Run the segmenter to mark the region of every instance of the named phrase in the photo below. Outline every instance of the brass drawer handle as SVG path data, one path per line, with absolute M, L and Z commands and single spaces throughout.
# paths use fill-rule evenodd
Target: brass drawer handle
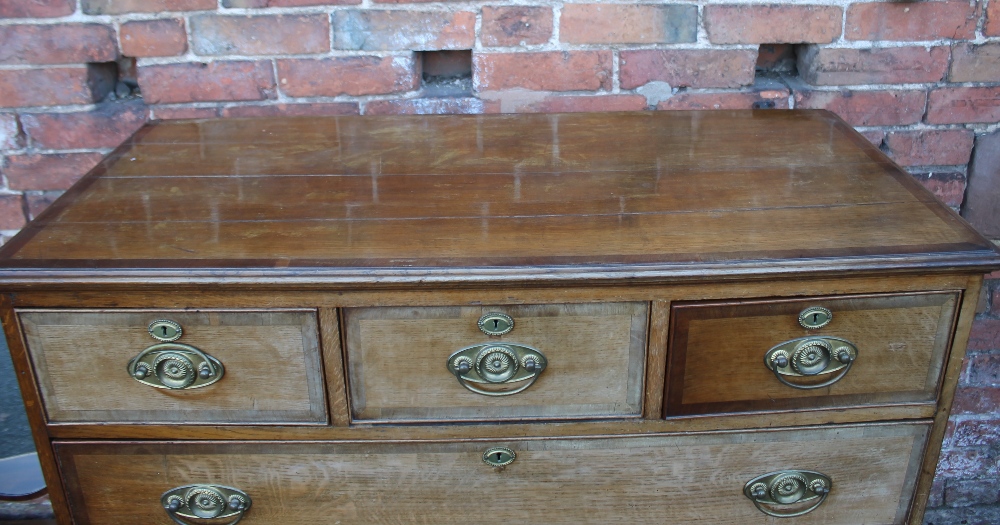
M 239 522 L 252 505 L 251 497 L 241 490 L 225 486 L 204 484 L 195 484 L 174 488 L 164 493 L 161 497 L 161 503 L 170 518 L 179 525 L 190 525 L 185 519 L 223 519 L 234 518 L 226 525 L 234 525 Z
M 797 470 L 788 470 L 773 472 L 759 476 L 747 482 L 744 488 L 744 494 L 753 501 L 758 510 L 770 516 L 782 518 L 801 516 L 818 508 L 825 500 L 832 489 L 832 480 L 827 476 L 818 472 Z M 800 510 L 793 510 L 784 512 L 770 507 L 793 504 Z M 799 504 L 815 501 L 813 504 L 803 509 Z
M 799 389 L 816 389 L 829 386 L 843 378 L 850 370 L 858 356 L 858 349 L 852 342 L 836 337 L 816 336 L 795 339 L 779 344 L 768 351 L 764 357 L 764 363 L 774 374 L 777 379 L 784 384 Z M 808 377 L 828 374 L 838 372 L 833 378 L 818 384 L 799 384 L 788 381 L 785 377 Z
M 224 367 L 219 360 L 192 346 L 174 342 L 152 345 L 130 360 L 127 366 L 127 371 L 136 381 L 155 388 L 176 389 L 192 389 L 208 386 L 220 380 L 224 374 Z
M 547 365 L 547 359 L 540 351 L 529 346 L 511 343 L 496 344 L 487 343 L 472 346 L 462 349 L 450 355 L 446 364 L 449 371 L 454 374 L 462 386 L 475 393 L 488 396 L 503 396 L 515 394 L 527 389 L 536 381 Z M 511 390 L 496 390 L 479 388 L 476 384 L 510 385 L 508 384 L 525 383 Z

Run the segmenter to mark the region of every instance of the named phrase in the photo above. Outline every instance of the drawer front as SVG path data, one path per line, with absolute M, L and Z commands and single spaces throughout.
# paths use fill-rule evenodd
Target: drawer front
M 172 443 L 56 443 L 56 452 L 69 489 L 71 508 L 79 525 L 117 525 L 123 523 L 170 524 L 170 520 L 160 502 L 167 490 L 194 484 L 212 484 L 242 490 L 251 500 L 242 523 L 249 525 L 275 523 L 362 525 L 377 523 L 494 524 L 735 524 L 771 522 L 744 493 L 746 483 L 762 474 L 791 469 L 824 473 L 831 481 L 828 497 L 814 510 L 794 520 L 800 524 L 902 524 L 909 506 L 928 427 L 920 423 L 745 433 L 711 433 L 694 436 L 665 436 L 570 439 L 500 440 L 496 442 L 320 443 Z M 501 445 L 516 453 L 514 461 L 502 469 L 483 463 L 484 451 Z M 770 509 L 785 512 L 796 507 L 774 506 Z
M 326 413 L 315 310 L 235 311 L 72 310 L 19 310 L 18 313 L 50 422 L 289 423 L 326 423 Z M 221 363 L 221 378 L 212 384 L 175 389 L 154 387 L 134 379 L 128 368 L 129 362 L 152 346 L 165 343 L 150 336 L 150 323 L 166 319 L 181 326 L 180 337 L 162 350 L 144 354 L 151 368 L 158 357 L 164 357 L 156 366 L 162 374 L 177 355 L 168 355 L 179 345 L 193 347 Z M 177 335 L 169 325 L 159 325 L 156 334 L 163 340 Z M 200 356 L 189 351 L 182 367 L 204 363 Z M 159 375 L 148 369 L 148 382 L 157 382 Z
M 615 303 L 466 307 L 376 308 L 345 309 L 346 345 L 353 416 L 357 421 L 402 421 L 614 417 L 640 416 L 648 310 L 647 303 Z M 511 388 L 528 387 L 513 395 L 493 396 L 469 391 L 447 367 L 455 351 L 485 344 L 537 350 L 547 363 L 537 377 L 511 384 Z M 492 312 L 507 315 L 513 322 L 513 328 L 504 335 L 487 335 L 479 326 L 479 320 Z M 471 388 L 493 392 L 508 386 L 466 382 Z M 470 360 L 475 362 L 479 349 L 471 349 Z
M 678 304 L 673 306 L 666 409 L 668 415 L 905 403 L 933 403 L 937 397 L 943 360 L 950 345 L 959 292 L 941 292 L 882 295 L 817 297 L 807 299 Z M 801 375 L 777 374 L 764 363 L 766 354 L 774 366 L 782 350 L 787 354 L 785 371 L 807 371 Z M 857 353 L 843 363 L 833 355 L 853 345 Z M 827 309 L 833 316 L 825 326 L 807 328 L 803 325 L 823 324 L 825 312 L 817 308 Z M 818 339 L 827 343 L 827 348 L 812 345 Z M 827 371 L 811 376 L 808 366 L 817 366 L 810 371 Z

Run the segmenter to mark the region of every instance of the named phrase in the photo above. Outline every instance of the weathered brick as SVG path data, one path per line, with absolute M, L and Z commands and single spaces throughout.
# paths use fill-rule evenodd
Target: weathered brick
M 372 101 L 366 104 L 365 115 L 397 115 L 428 114 L 471 114 L 498 113 L 500 107 L 498 103 L 473 97 L 449 97 L 445 98 L 420 98 Z
M 938 507 L 944 504 L 944 496 L 945 480 L 935 478 L 932 484 L 927 501 L 927 506 L 932 508 L 934 507 Z
M 921 46 L 869 49 L 841 49 L 810 46 L 805 52 L 800 52 L 798 59 L 798 72 L 806 82 L 817 85 L 882 84 L 935 82 L 942 80 L 947 69 L 950 51 L 948 47 L 940 46 L 928 49 Z
M 951 508 L 952 507 L 928 508 L 924 516 L 923 523 L 927 525 L 951 525 L 955 524 L 970 525 L 995 525 L 1000 523 L 1000 506 L 982 505 L 978 506 Z
M 275 83 L 271 61 L 225 61 L 208 63 L 191 63 L 143 66 L 139 67 L 138 80 L 145 100 L 150 103 L 168 103 L 259 100 L 275 98 Z
M 75 0 L 0 0 L 0 18 L 16 18 L 35 17 L 39 18 L 67 16 L 73 13 L 76 6 Z
M 976 354 L 968 356 L 969 367 L 966 382 L 967 386 L 996 387 L 1000 387 L 1000 354 Z M 1000 331 L 993 334 L 1000 340 Z
M 23 146 L 23 136 L 21 133 L 19 124 L 16 115 L 11 113 L 0 113 L 0 150 L 8 150 L 17 149 Z
M 81 0 L 81 5 L 84 13 L 95 15 L 107 14 L 109 15 L 136 12 L 192 11 L 199 10 L 214 10 L 218 7 L 217 0 Z
M 0 195 L 0 230 L 18 230 L 26 224 L 23 199 L 21 195 Z
M 184 54 L 187 49 L 187 37 L 183 18 L 169 18 L 160 20 L 140 21 L 131 21 L 122 24 L 120 28 L 120 38 L 123 55 L 133 57 L 149 57 L 172 56 Z
M 847 122 L 855 126 L 875 126 L 913 124 L 919 122 L 924 110 L 926 95 L 925 91 L 913 90 L 871 91 L 814 91 L 807 90 L 795 92 L 796 107 L 810 109 L 827 109 L 836 113 Z
M 1000 415 L 1000 388 L 965 387 L 959 386 L 956 391 L 952 409 L 952 414 L 956 415 L 971 414 L 979 415 L 990 414 Z
M 0 26 L 0 64 L 80 64 L 88 62 L 105 62 L 115 60 L 119 54 L 113 29 L 107 25 L 88 23 L 83 24 L 70 23 L 66 24 L 36 25 L 12 25 Z
M 888 134 L 886 141 L 890 156 L 898 163 L 905 166 L 946 165 L 964 165 L 969 162 L 974 140 L 974 132 L 964 129 L 945 130 L 895 131 Z
M 1000 130 L 995 132 L 981 134 L 976 137 L 972 160 L 969 167 L 969 184 L 968 197 L 962 210 L 963 217 L 990 239 L 1000 239 Z M 1000 286 L 993 287 L 993 315 L 1000 316 Z M 1000 278 L 1000 271 L 996 271 L 994 279 Z
M 199 119 L 215 118 L 219 116 L 220 107 L 200 107 L 178 106 L 155 106 L 151 108 L 151 118 L 158 120 Z
M 974 446 L 991 446 L 1000 444 L 1000 419 L 994 418 L 983 420 L 966 420 L 957 424 L 955 430 L 952 440 L 953 446 L 963 447 Z
M 683 43 L 696 41 L 697 35 L 698 10 L 696 5 L 605 4 L 565 4 L 561 12 L 560 25 L 560 41 L 575 44 L 625 44 Z
M 942 1 L 857 3 L 848 6 L 845 29 L 845 37 L 850 40 L 919 41 L 944 38 L 963 39 L 970 39 L 974 37 L 977 21 L 977 6 L 967 0 L 946 0 Z
M 410 56 L 380 57 L 370 56 L 282 60 L 278 61 L 278 73 L 280 81 L 280 88 L 286 95 L 294 97 L 315 97 L 322 96 L 387 94 L 413 90 L 419 87 L 420 80 L 414 58 Z
M 1000 87 L 954 87 L 934 89 L 930 92 L 926 122 L 934 124 L 971 123 L 992 123 L 1000 121 Z
M 636 111 L 646 109 L 646 102 L 645 97 L 638 95 L 621 94 L 617 95 L 591 95 L 581 96 L 553 95 L 537 92 L 527 92 L 519 90 L 481 93 L 480 96 L 498 105 L 499 112 L 506 113 L 558 113 L 581 112 Z
M 977 479 L 973 480 L 953 480 L 948 482 L 944 494 L 944 501 L 947 506 L 954 507 L 966 507 L 974 505 L 991 505 L 1000 502 L 1000 479 Z
M 93 111 L 69 113 L 34 113 L 21 115 L 22 126 L 34 145 L 40 148 L 55 149 L 112 148 L 120 144 L 146 122 L 148 111 L 146 107 L 140 103 L 128 104 L 103 104 Z
M 756 52 L 749 50 L 636 50 L 621 52 L 619 64 L 622 89 L 632 89 L 653 81 L 660 81 L 668 83 L 673 87 L 718 88 L 733 88 L 752 84 L 754 80 L 754 71 L 756 60 Z
M 965 43 L 952 45 L 952 58 L 949 79 L 953 82 L 1000 82 L 1000 41 L 979 45 Z
M 1000 453 L 986 448 L 959 448 L 942 452 L 937 469 L 937 475 L 946 478 L 973 479 L 1000 476 Z
M 62 195 L 63 191 L 46 191 L 44 192 L 34 192 L 25 194 L 25 199 L 28 211 L 29 219 L 33 219 L 51 205 L 58 197 Z
M 679 93 L 657 104 L 657 110 L 697 110 L 710 109 L 715 110 L 752 109 L 756 108 L 779 109 L 788 109 L 788 96 L 769 97 L 764 95 L 759 91 L 714 91 L 712 92 L 685 92 Z
M 475 13 L 468 11 L 449 12 L 445 11 L 357 10 L 337 10 L 333 13 L 334 43 L 335 49 L 358 50 L 440 50 L 471 49 L 475 41 Z
M 983 27 L 983 34 L 988 37 L 993 36 L 1000 36 L 1000 2 L 994 1 L 990 1 L 987 6 L 986 13 L 986 20 Z
M 968 344 L 968 349 L 970 352 L 991 351 L 1000 351 L 1000 320 L 994 319 L 976 319 L 973 324 Z
M 986 281 L 985 283 L 992 292 L 989 310 L 993 315 L 1000 314 L 1000 284 L 995 284 L 990 287 L 990 281 Z
M 884 141 L 886 134 L 886 132 L 882 130 L 868 130 L 861 133 L 867 140 L 877 147 L 880 147 Z
M 926 172 L 922 173 L 914 173 L 913 176 L 925 187 L 929 190 L 939 199 L 945 204 L 956 209 L 962 205 L 964 197 L 966 185 L 966 178 L 964 174 L 960 172 Z
M 542 91 L 592 91 L 600 89 L 610 89 L 612 80 L 612 56 L 610 51 L 566 51 L 560 52 L 508 53 L 485 53 L 475 54 L 473 58 L 474 83 L 479 91 L 512 89 L 524 89 Z
M 705 23 L 710 42 L 719 44 L 809 43 L 829 43 L 841 35 L 843 11 L 840 7 L 809 5 L 707 5 L 705 9 Z
M 8 156 L 4 170 L 10 189 L 20 191 L 59 190 L 66 190 L 77 180 L 95 166 L 102 158 L 101 153 L 72 153 L 68 154 L 49 154 L 43 155 L 35 154 Z
M 550 40 L 553 32 L 553 13 L 551 8 L 547 7 L 513 6 L 504 6 L 496 7 L 484 6 L 482 10 L 482 24 L 480 36 L 483 44 L 487 46 L 511 46 L 544 44 Z
M 289 117 L 308 116 L 325 116 L 354 115 L 359 114 L 358 104 L 354 102 L 338 102 L 332 103 L 277 104 L 259 105 L 240 105 L 223 108 L 221 115 L 227 118 Z
M 190 18 L 193 51 L 200 55 L 258 55 L 322 53 L 330 50 L 330 29 L 328 15 L 307 15 L 303 16 L 289 15 L 239 16 L 199 15 Z
M 360 4 L 362 0 L 223 0 L 223 7 L 230 8 L 256 8 L 279 7 L 295 7 L 321 5 L 337 5 Z
M 21 107 L 87 104 L 94 102 L 92 92 L 88 84 L 88 71 L 86 67 L 56 67 L 58 68 L 0 70 L 0 107 Z

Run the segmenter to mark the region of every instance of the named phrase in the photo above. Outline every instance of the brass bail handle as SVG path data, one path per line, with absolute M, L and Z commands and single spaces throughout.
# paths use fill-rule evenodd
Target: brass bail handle
M 494 397 L 513 395 L 525 390 L 534 384 L 547 366 L 547 358 L 538 350 L 529 346 L 512 343 L 497 344 L 487 343 L 472 346 L 459 350 L 448 357 L 446 365 L 449 370 L 463 387 L 477 394 Z M 476 386 L 480 384 L 511 385 L 521 383 L 515 388 L 508 390 L 493 390 Z
M 168 516 L 176 523 L 180 525 L 193 525 L 189 520 L 231 519 L 225 525 L 234 525 L 241 521 L 251 506 L 252 501 L 249 495 L 243 491 L 235 488 L 225 486 L 208 484 L 195 484 L 174 488 L 164 493 L 161 497 L 161 503 Z
M 857 346 L 845 339 L 826 336 L 812 336 L 790 340 L 777 345 L 766 352 L 764 358 L 764 363 L 781 383 L 794 388 L 807 390 L 827 387 L 844 378 L 856 361 L 859 353 Z M 809 377 L 829 374 L 837 372 L 834 376 L 827 380 L 817 384 L 806 384 L 789 381 L 788 377 Z
M 148 347 L 128 362 L 126 370 L 137 381 L 151 387 L 177 390 L 198 388 L 210 385 L 220 380 L 224 373 L 224 367 L 219 360 L 195 347 L 177 342 L 182 334 L 181 326 L 171 320 L 155 320 L 149 325 L 148 332 L 158 343 Z
M 827 498 L 832 488 L 831 478 L 819 472 L 798 470 L 789 470 L 768 473 L 750 480 L 744 487 L 744 495 L 752 500 L 756 508 L 767 515 L 779 518 L 786 518 L 804 515 L 818 508 Z M 781 511 L 782 506 L 797 506 L 811 501 L 815 502 L 804 509 Z

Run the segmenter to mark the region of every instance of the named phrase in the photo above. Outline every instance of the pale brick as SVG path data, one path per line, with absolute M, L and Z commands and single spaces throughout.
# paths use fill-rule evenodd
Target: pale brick
M 484 6 L 482 10 L 482 26 L 480 36 L 483 44 L 487 46 L 504 46 L 537 45 L 547 43 L 551 38 L 553 31 L 553 13 L 551 8 L 547 7 L 513 6 L 502 6 L 496 7 Z
M 199 55 L 258 55 L 323 53 L 330 50 L 330 29 L 328 15 L 223 16 L 213 15 L 198 15 L 190 18 L 193 51 Z
M 560 41 L 575 44 L 626 44 L 683 43 L 694 42 L 697 37 L 698 12 L 696 5 L 606 4 L 564 4 L 560 20 Z
M 479 91 L 487 91 L 511 89 L 523 89 L 539 91 L 592 91 L 611 88 L 612 76 L 612 57 L 610 51 L 568 51 L 562 52 L 506 53 L 478 53 L 473 56 L 473 66 L 474 81 Z
M 227 107 L 222 109 L 221 116 L 228 118 L 247 118 L 280 117 L 323 116 L 354 115 L 359 114 L 358 104 L 354 102 L 337 102 L 335 103 L 271 104 L 263 105 L 240 105 Z
M 472 114 L 495 113 L 499 112 L 499 104 L 495 102 L 473 97 L 450 97 L 446 98 L 419 98 L 396 100 L 378 100 L 367 103 L 365 109 L 366 115 L 459 114 Z
M 362 0 L 223 0 L 223 7 L 230 8 L 256 8 L 279 7 L 295 7 L 325 5 L 335 5 L 360 4 Z
M 705 24 L 710 42 L 718 44 L 810 43 L 829 43 L 840 36 L 842 23 L 842 8 L 833 6 L 799 5 L 706 5 L 705 10 Z
M 151 108 L 153 118 L 157 120 L 199 119 L 213 118 L 218 117 L 220 108 L 214 107 L 168 106 L 164 107 L 155 106 Z
M 224 61 L 208 63 L 190 63 L 144 66 L 139 68 L 138 79 L 145 100 L 150 103 L 169 103 L 262 100 L 275 98 L 275 84 L 271 61 Z
M 16 115 L 11 113 L 0 113 L 0 150 L 8 150 L 17 149 L 23 146 L 23 137 L 20 131 L 18 120 Z
M 749 109 L 761 108 L 776 109 L 788 109 L 788 96 L 764 97 L 760 91 L 716 91 L 714 92 L 687 92 L 679 93 L 657 104 L 657 109 L 662 110 L 726 110 Z
M 12 25 L 0 26 L 0 63 L 29 65 L 34 64 L 82 64 L 88 62 L 104 62 L 113 61 L 119 56 L 114 30 L 110 27 L 102 24 L 84 23 L 68 23 L 45 25 Z
M 845 37 L 850 40 L 914 41 L 934 40 L 943 38 L 960 39 L 970 39 L 974 37 L 977 21 L 977 6 L 967 0 L 944 0 L 944 1 L 856 3 L 848 6 L 845 29 Z
M 425 11 L 381 10 L 369 11 L 352 9 L 335 11 L 333 15 L 334 45 L 335 49 L 356 50 L 405 50 L 410 51 L 471 49 L 475 41 L 475 13 L 468 11 Z
M 936 82 L 942 80 L 948 67 L 949 55 L 949 48 L 941 46 L 928 49 L 920 46 L 868 49 L 840 49 L 812 46 L 800 53 L 798 59 L 798 73 L 809 84 L 824 85 L 890 84 Z
M 622 89 L 632 89 L 653 81 L 665 82 L 674 87 L 719 88 L 733 88 L 753 84 L 756 52 L 749 50 L 635 50 L 621 52 L 619 64 Z
M 952 57 L 949 78 L 952 82 L 1000 82 L 1000 42 L 995 42 L 979 45 L 965 43 L 952 45 Z M 999 4 L 1000 0 L 996 0 Z
M 969 168 L 969 182 L 968 197 L 962 212 L 963 217 L 990 239 L 1000 239 L 1000 130 L 990 133 L 980 135 L 976 138 L 972 161 Z M 993 290 L 993 315 L 1000 315 L 1000 283 Z M 996 271 L 993 278 L 1000 278 L 1000 271 Z
M 194 11 L 199 10 L 214 10 L 218 7 L 217 0 L 81 0 L 82 9 L 85 14 L 99 15 L 106 14 L 110 15 L 134 12 Z
M 420 82 L 413 57 L 385 57 L 361 56 L 359 57 L 340 57 L 325 59 L 309 59 L 279 60 L 277 64 L 280 88 L 286 95 L 294 97 L 332 97 L 340 95 L 364 95 L 398 93 L 418 89 Z

